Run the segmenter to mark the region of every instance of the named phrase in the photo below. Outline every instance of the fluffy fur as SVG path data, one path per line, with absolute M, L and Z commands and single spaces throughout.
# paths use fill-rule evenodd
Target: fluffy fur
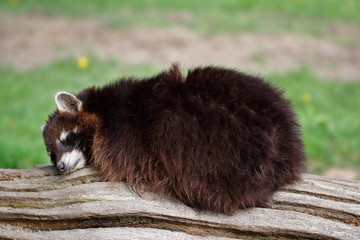
M 57 167 L 63 154 L 75 149 L 81 150 L 89 165 L 98 170 L 101 176 L 110 181 L 127 181 L 136 192 L 151 191 L 163 196 L 178 199 L 193 208 L 228 214 L 232 214 L 240 208 L 265 206 L 275 191 L 285 185 L 298 180 L 303 170 L 306 159 L 296 117 L 289 102 L 283 98 L 281 91 L 262 79 L 232 70 L 214 67 L 197 68 L 189 71 L 185 78 L 176 65 L 169 70 L 154 77 L 140 80 L 135 78 L 123 79 L 102 88 L 88 88 L 64 100 L 58 96 L 58 110 L 49 119 L 43 129 L 43 133 L 47 150 L 53 162 Z M 60 142 L 59 138 L 64 130 L 70 132 L 67 140 Z

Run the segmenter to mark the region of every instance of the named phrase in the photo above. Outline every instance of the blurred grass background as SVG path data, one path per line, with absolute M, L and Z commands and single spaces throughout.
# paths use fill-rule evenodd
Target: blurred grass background
M 329 38 L 336 43 L 347 48 L 358 49 L 359 43 L 350 36 L 332 34 L 334 26 L 343 25 L 353 28 L 360 28 L 360 0 L 319 0 L 315 1 L 299 0 L 241 0 L 212 0 L 206 1 L 178 0 L 174 1 L 158 0 L 102 0 L 82 1 L 60 0 L 56 1 L 38 0 L 0 0 L 0 16 L 16 17 L 36 15 L 67 18 L 74 22 L 84 19 L 95 19 L 105 23 L 110 28 L 120 31 L 128 31 L 132 29 L 162 29 L 183 28 L 209 37 L 215 35 L 248 33 L 291 34 L 320 38 Z M 87 57 L 90 64 L 82 68 L 77 65 L 77 59 L 72 57 L 56 61 L 24 71 L 20 70 L 0 61 L 0 168 L 31 168 L 34 164 L 49 163 L 40 131 L 40 127 L 55 108 L 53 97 L 58 90 L 65 90 L 75 92 L 92 85 L 100 86 L 123 76 L 134 75 L 141 77 L 157 73 L 161 68 L 151 63 L 129 65 L 113 60 L 104 60 L 90 53 Z M 305 62 L 300 68 L 293 71 L 266 74 L 258 72 L 285 90 L 286 95 L 293 103 L 303 129 L 303 134 L 309 159 L 308 172 L 322 175 L 329 168 L 352 169 L 359 173 L 360 159 L 360 75 L 351 81 L 344 81 L 337 78 L 329 80 L 314 74 L 313 70 Z M 175 13 L 181 12 L 180 19 L 173 19 Z M 262 56 L 253 56 L 261 62 Z

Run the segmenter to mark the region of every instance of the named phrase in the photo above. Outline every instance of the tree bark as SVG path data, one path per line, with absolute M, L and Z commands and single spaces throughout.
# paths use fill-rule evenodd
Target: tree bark
M 110 183 L 101 181 L 96 172 L 88 168 L 80 170 L 68 175 L 58 175 L 52 165 L 43 165 L 30 169 L 0 169 L 0 239 L 107 239 L 190 239 L 225 239 L 229 238 L 258 239 L 360 239 L 360 181 L 339 180 L 308 174 L 304 174 L 302 181 L 286 188 L 274 195 L 273 201 L 268 208 L 254 208 L 240 211 L 232 216 L 197 211 L 177 201 L 162 199 L 151 193 L 144 193 L 141 197 L 131 191 L 126 183 Z

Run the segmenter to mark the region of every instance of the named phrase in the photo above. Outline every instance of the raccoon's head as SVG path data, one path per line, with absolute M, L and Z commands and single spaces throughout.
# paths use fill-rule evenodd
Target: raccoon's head
M 46 124 L 41 127 L 46 147 L 47 152 L 56 168 L 58 172 L 62 174 L 74 171 L 85 167 L 92 157 L 92 147 L 94 134 L 95 132 L 96 118 L 90 114 L 83 111 L 83 103 L 75 96 L 66 92 L 58 92 L 55 97 L 55 101 L 58 109 L 50 116 Z

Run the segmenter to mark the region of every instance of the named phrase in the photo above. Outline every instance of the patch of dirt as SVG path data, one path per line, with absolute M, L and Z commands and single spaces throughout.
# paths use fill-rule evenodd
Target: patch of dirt
M 147 64 L 164 67 L 168 67 L 172 62 L 178 62 L 183 66 L 191 66 L 213 64 L 230 66 L 235 67 L 244 71 L 263 74 L 273 72 L 284 72 L 296 70 L 304 64 L 311 67 L 316 74 L 327 79 L 354 80 L 360 80 L 360 46 L 344 47 L 329 39 L 313 38 L 288 34 L 243 33 L 235 35 L 225 35 L 208 37 L 182 29 L 158 30 L 142 30 L 138 29 L 130 30 L 119 30 L 110 28 L 104 23 L 94 20 L 71 20 L 63 18 L 37 15 L 30 15 L 17 18 L 0 14 L 0 61 L 21 70 L 27 70 L 62 59 L 92 54 L 102 59 L 115 59 L 127 64 Z M 341 27 L 337 27 L 337 34 L 344 32 Z M 357 30 L 356 36 L 360 36 L 360 30 Z
M 341 179 L 353 180 L 357 179 L 358 175 L 358 173 L 356 170 L 346 169 L 342 169 L 332 168 L 328 170 L 324 173 L 324 176 Z

